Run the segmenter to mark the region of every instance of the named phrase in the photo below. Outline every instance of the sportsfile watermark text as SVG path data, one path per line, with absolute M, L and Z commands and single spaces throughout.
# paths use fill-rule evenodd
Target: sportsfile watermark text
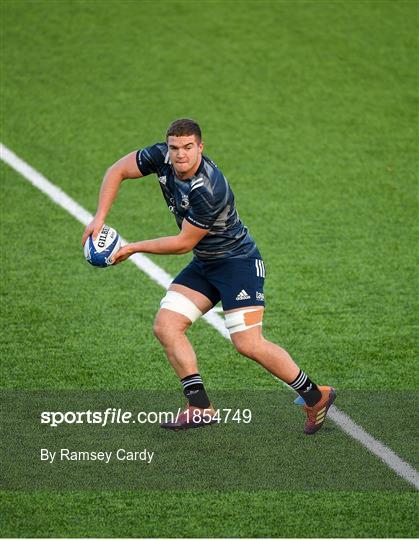
M 106 410 L 100 411 L 94 411 L 90 410 L 82 411 L 42 411 L 40 416 L 41 424 L 45 424 L 51 427 L 56 427 L 62 424 L 68 425 L 79 424 L 93 424 L 103 427 L 111 425 L 132 424 L 153 424 L 177 421 L 182 411 L 180 408 L 176 412 L 170 411 L 140 411 L 135 413 L 117 408 L 107 408 Z M 250 409 L 236 409 L 225 408 L 216 410 L 214 414 L 197 409 L 188 410 L 187 414 L 190 415 L 192 421 L 196 421 L 200 420 L 208 423 L 212 422 L 223 423 L 231 422 L 249 424 L 252 420 L 252 413 Z

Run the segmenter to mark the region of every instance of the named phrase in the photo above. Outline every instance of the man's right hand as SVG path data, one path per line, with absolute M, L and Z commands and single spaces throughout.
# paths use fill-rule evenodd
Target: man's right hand
M 95 217 L 85 230 L 82 237 L 82 244 L 83 246 L 91 233 L 95 240 L 103 225 L 105 219 L 117 195 L 121 183 L 124 179 L 131 178 L 141 178 L 142 174 L 137 165 L 136 156 L 137 152 L 133 151 L 120 159 L 108 169 L 104 177 L 100 191 L 99 200 Z M 99 219 L 98 215 L 105 216 Z
M 104 221 L 97 218 L 94 218 L 89 225 L 87 225 L 82 237 L 82 245 L 84 246 L 85 243 L 89 236 L 92 234 L 94 240 L 96 238 L 102 228 L 104 224 Z

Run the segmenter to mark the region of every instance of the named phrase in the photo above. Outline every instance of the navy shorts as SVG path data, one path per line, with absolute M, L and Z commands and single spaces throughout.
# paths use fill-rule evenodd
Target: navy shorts
M 265 306 L 263 289 L 265 277 L 265 268 L 261 255 L 257 252 L 251 257 L 238 257 L 207 261 L 203 261 L 196 258 L 177 275 L 172 283 L 183 285 L 203 294 L 215 305 L 221 300 L 224 311 L 242 307 L 258 305 Z

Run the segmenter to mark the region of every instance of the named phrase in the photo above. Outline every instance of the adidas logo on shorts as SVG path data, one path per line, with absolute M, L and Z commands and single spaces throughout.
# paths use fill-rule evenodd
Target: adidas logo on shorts
M 236 300 L 238 301 L 243 300 L 250 299 L 250 297 L 244 289 L 242 290 L 241 290 L 239 294 L 236 296 Z

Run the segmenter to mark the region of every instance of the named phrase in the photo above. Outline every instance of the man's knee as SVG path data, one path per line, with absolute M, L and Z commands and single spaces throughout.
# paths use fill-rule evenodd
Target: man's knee
M 157 315 L 154 321 L 153 326 L 153 332 L 155 337 L 160 341 L 164 340 L 165 330 L 165 326 L 163 321 L 159 319 L 158 315 Z
M 253 348 L 251 343 L 243 342 L 234 343 L 234 344 L 237 351 L 238 352 L 242 355 L 251 359 L 253 359 L 252 355 L 253 351 Z
M 194 303 L 183 294 L 177 291 L 169 289 L 163 299 L 161 300 L 160 309 L 157 314 L 153 327 L 154 334 L 161 343 L 166 344 L 172 341 L 178 336 L 186 331 L 188 327 L 203 314 Z
M 153 331 L 156 338 L 163 343 L 175 338 L 180 334 L 185 333 L 191 322 L 184 316 L 175 312 L 170 311 L 166 309 L 160 309 L 155 319 L 153 326 Z
M 240 354 L 253 360 L 258 360 L 260 348 L 262 344 L 263 338 L 260 334 L 255 332 L 248 331 L 246 332 L 240 332 L 232 335 L 232 341 L 236 349 Z
M 257 361 L 263 339 L 262 334 L 262 323 L 264 310 L 260 308 L 250 307 L 237 311 L 227 312 L 225 316 L 225 324 L 230 333 L 231 339 L 237 351 L 244 356 Z

